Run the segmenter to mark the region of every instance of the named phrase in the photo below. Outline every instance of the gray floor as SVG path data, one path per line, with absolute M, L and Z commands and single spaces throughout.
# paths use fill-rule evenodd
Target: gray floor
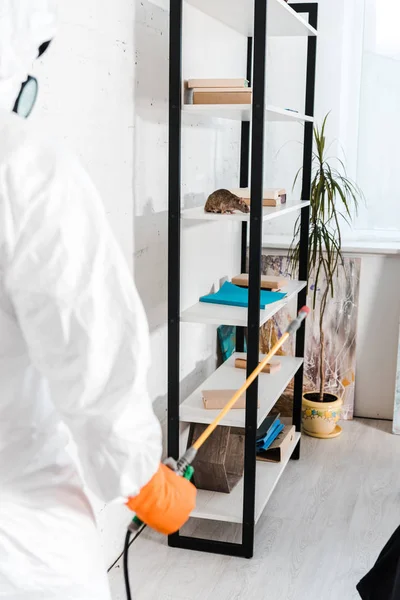
M 132 547 L 130 553 L 130 568 L 134 600 L 237 600 L 350 600 L 359 598 L 354 586 L 372 564 L 382 547 L 400 522 L 400 436 L 391 435 L 391 423 L 365 420 L 344 423 L 344 433 L 340 438 L 325 441 L 304 437 L 302 441 L 302 457 L 300 462 L 290 462 L 256 529 L 255 558 L 248 560 L 170 549 L 159 535 L 145 533 Z M 194 532 L 235 540 L 239 534 L 235 526 L 198 521 L 189 525 Z M 109 575 L 114 600 L 125 600 L 121 563 Z

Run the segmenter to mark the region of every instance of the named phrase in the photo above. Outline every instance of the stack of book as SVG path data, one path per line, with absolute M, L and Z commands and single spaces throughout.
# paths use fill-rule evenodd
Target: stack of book
M 295 428 L 291 423 L 291 419 L 285 418 L 280 419 L 280 414 L 276 415 L 269 415 L 261 425 L 257 432 L 257 460 L 267 462 L 272 462 L 276 463 L 282 461 L 288 453 L 293 451 L 293 444 L 295 440 L 296 433 Z
M 251 104 L 252 98 L 252 90 L 248 85 L 247 79 L 189 79 L 188 86 L 191 96 L 191 102 L 194 104 Z
M 284 424 L 279 419 L 280 415 L 278 414 L 276 415 L 270 415 L 266 417 L 266 418 L 260 426 L 257 431 L 256 444 L 257 449 L 257 453 L 264 452 L 268 449 L 284 428 Z
M 286 190 L 282 188 L 271 188 L 269 189 L 264 189 L 263 194 L 263 206 L 272 207 L 280 206 L 286 202 Z M 250 206 L 250 188 L 240 188 L 238 189 L 231 189 L 230 191 L 237 196 L 242 199 Z

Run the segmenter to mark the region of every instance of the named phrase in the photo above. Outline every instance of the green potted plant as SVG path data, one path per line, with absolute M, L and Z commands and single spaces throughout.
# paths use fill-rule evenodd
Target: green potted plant
M 363 194 L 356 184 L 347 177 L 345 167 L 342 161 L 327 156 L 325 129 L 328 116 L 326 114 L 321 127 L 314 126 L 313 172 L 311 189 L 310 212 L 308 279 L 311 284 L 313 317 L 318 319 L 320 340 L 318 361 L 319 385 L 317 390 L 303 393 L 303 403 L 302 410 L 304 432 L 317 437 L 331 437 L 340 434 L 341 430 L 337 426 L 343 402 L 340 396 L 326 392 L 325 347 L 324 318 L 329 299 L 334 298 L 336 278 L 340 269 L 345 269 L 342 251 L 341 218 L 351 223 L 354 210 L 356 214 L 359 201 Z M 289 252 L 289 271 L 296 272 L 298 266 L 300 245 L 299 241 L 300 217 L 295 223 L 294 236 Z M 300 169 L 295 177 L 294 186 L 299 176 Z M 320 301 L 317 306 L 317 293 Z M 335 161 L 338 167 L 331 165 Z

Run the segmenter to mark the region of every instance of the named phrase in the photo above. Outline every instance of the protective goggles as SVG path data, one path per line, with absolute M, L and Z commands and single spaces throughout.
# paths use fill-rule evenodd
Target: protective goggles
M 38 82 L 36 78 L 32 76 L 28 76 L 26 81 L 21 85 L 21 89 L 13 108 L 13 112 L 26 119 L 31 113 L 35 104 L 38 94 Z M 47 41 L 40 46 L 38 50 L 38 57 L 40 57 L 47 49 L 51 41 Z

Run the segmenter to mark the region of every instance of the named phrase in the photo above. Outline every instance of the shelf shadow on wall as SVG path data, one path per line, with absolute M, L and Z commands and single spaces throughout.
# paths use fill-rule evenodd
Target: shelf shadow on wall
M 216 368 L 216 357 L 211 355 L 206 359 L 197 362 L 195 367 L 181 382 L 181 403 L 198 387 L 202 384 L 205 380 Z M 167 395 L 165 394 L 157 397 L 153 404 L 154 410 L 161 424 L 163 432 L 163 455 L 166 456 L 167 448 L 166 449 L 167 431 Z
M 168 23 L 169 17 L 168 12 L 158 5 L 145 0 L 135 0 L 134 40 L 135 50 L 135 69 L 133 85 L 134 105 L 134 152 L 135 162 L 133 188 L 134 192 L 134 271 L 136 285 L 146 311 L 151 333 L 167 324 L 167 237 L 168 215 L 167 210 L 156 211 L 154 207 L 155 201 L 154 191 L 149 196 L 149 189 L 158 191 L 157 206 L 167 207 L 167 160 L 168 88 Z
M 163 124 L 167 124 L 168 114 L 169 66 L 169 41 L 168 37 L 169 25 L 169 12 L 147 0 L 136 0 L 135 5 L 134 41 L 135 47 L 135 78 L 134 83 L 135 115 L 148 122 Z
M 167 323 L 167 267 L 168 235 L 167 231 L 168 211 L 155 212 L 150 199 L 146 203 L 143 215 L 135 217 L 135 238 L 134 269 L 135 283 L 147 314 L 151 333 Z

